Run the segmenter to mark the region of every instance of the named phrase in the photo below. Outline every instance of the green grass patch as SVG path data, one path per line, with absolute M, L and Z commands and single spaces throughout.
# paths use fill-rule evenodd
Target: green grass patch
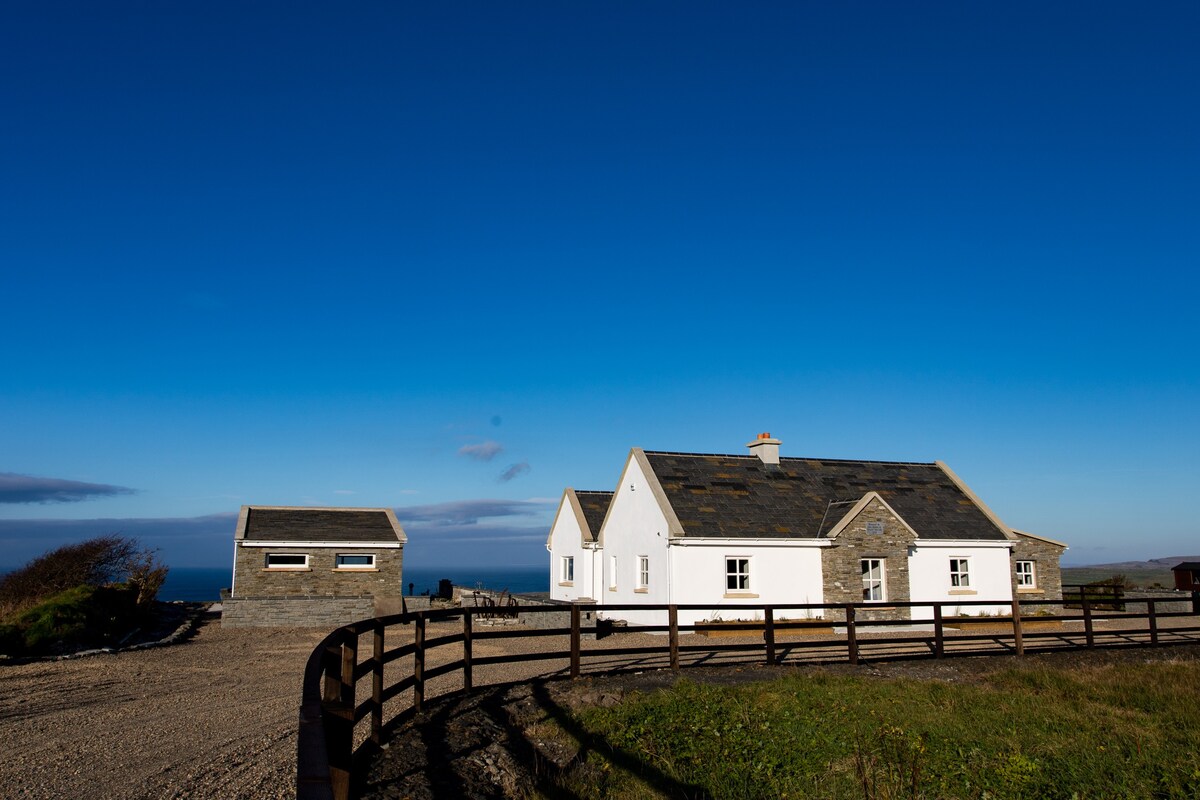
M 571 718 L 572 738 L 584 744 L 576 764 L 544 787 L 546 796 L 572 795 L 581 798 L 691 797 L 742 798 L 1196 798 L 1200 778 L 1200 664 L 1167 662 L 1068 670 L 1018 666 L 970 684 L 815 675 L 790 677 L 767 683 L 729 687 L 698 684 L 684 680 L 671 689 L 633 696 L 615 708 L 587 708 Z
M 1170 569 L 1165 567 L 1143 568 L 1122 568 L 1119 572 L 1126 580 L 1130 587 L 1143 588 L 1173 588 L 1175 584 L 1173 574 Z M 1088 584 L 1111 579 L 1115 571 L 1111 568 L 1076 567 L 1063 567 L 1061 571 L 1063 585 Z
M 58 593 L 29 609 L 9 617 L 0 626 L 0 653 L 8 655 L 25 655 L 68 652 L 76 649 L 109 645 L 137 625 L 139 617 L 138 588 L 121 585 L 104 587 L 82 585 Z

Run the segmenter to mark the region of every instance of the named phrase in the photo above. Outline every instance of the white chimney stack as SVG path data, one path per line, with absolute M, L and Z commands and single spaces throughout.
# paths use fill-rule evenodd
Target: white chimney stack
M 765 432 L 760 434 L 757 438 L 747 444 L 753 454 L 759 457 L 764 464 L 778 465 L 780 462 L 779 452 L 780 440 L 772 438 L 770 433 Z

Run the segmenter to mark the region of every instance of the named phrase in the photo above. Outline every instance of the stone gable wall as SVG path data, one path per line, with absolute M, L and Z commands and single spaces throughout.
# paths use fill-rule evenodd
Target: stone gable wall
M 1018 534 L 1010 557 L 1011 575 L 1014 597 L 1023 600 L 1062 600 L 1062 581 L 1060 560 L 1064 547 Z M 1017 589 L 1016 584 L 1016 561 L 1035 561 L 1035 590 Z M 1024 613 L 1036 613 L 1036 609 L 1045 609 L 1051 613 L 1059 613 L 1059 606 L 1037 606 Z
M 222 604 L 222 625 L 232 627 L 317 627 L 331 630 L 346 624 L 375 616 L 375 600 L 371 597 L 312 597 L 278 596 L 274 597 L 239 597 L 225 599 Z
M 886 600 L 898 602 L 910 600 L 910 586 L 908 562 L 908 551 L 915 539 L 905 526 L 875 497 L 833 541 L 833 546 L 822 550 L 822 571 L 825 603 L 862 603 L 862 589 L 861 558 L 879 558 L 883 560 Z M 888 608 L 885 601 L 879 610 L 858 609 L 856 618 L 860 620 L 883 619 L 911 619 L 910 608 Z M 884 529 L 882 534 L 867 534 L 867 522 L 882 522 Z
M 342 549 L 281 547 L 275 548 L 243 547 L 236 545 L 234 597 L 372 596 L 378 598 L 397 598 L 403 595 L 402 569 L 403 548 L 392 549 L 360 547 Z M 301 570 L 264 569 L 266 553 L 303 553 L 309 555 L 309 567 Z M 372 554 L 376 555 L 376 570 L 334 569 L 338 553 Z

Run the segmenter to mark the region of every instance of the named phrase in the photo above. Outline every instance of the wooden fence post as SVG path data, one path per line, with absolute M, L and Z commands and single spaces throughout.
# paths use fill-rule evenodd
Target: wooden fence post
M 1021 612 L 1019 599 L 1015 596 L 1012 601 L 1012 620 L 1014 636 L 1014 644 L 1016 655 L 1020 656 L 1024 655 L 1023 633 Z
M 677 671 L 680 667 L 679 660 L 679 641 L 678 618 L 678 610 L 676 605 L 668 605 L 668 611 L 669 633 L 669 654 L 670 668 Z
M 769 666 L 776 666 L 775 632 L 773 614 L 773 607 L 767 606 L 764 611 L 764 635 L 766 651 L 766 661 Z
M 473 628 L 472 615 L 469 608 L 463 608 L 463 675 L 464 691 L 470 691 L 473 687 L 472 650 L 473 649 L 472 638 Z
M 373 703 L 371 713 L 371 741 L 378 746 L 382 742 L 383 696 L 385 638 L 385 628 L 381 620 L 376 619 L 374 624 L 373 639 L 372 698 Z
M 1158 630 L 1156 610 L 1156 599 L 1147 599 L 1147 609 L 1148 623 L 1150 635 L 1150 642 L 1153 647 L 1158 644 Z
M 326 685 L 327 697 L 334 692 L 329 691 L 336 686 L 336 699 L 326 706 L 327 720 L 326 727 L 331 786 L 335 800 L 349 799 L 353 758 L 353 727 L 355 687 L 353 678 L 357 660 L 357 634 L 346 629 L 340 650 L 340 663 L 329 665 L 337 670 L 338 678 L 332 687 L 328 679 Z
M 414 654 L 414 681 L 413 708 L 418 713 L 423 710 L 424 693 L 425 639 L 425 622 L 424 612 L 418 612 L 414 622 L 415 649 Z
M 1193 590 L 1191 594 L 1192 606 L 1192 613 L 1195 614 L 1200 615 L 1200 591 Z
M 933 605 L 934 619 L 934 650 L 935 658 L 940 659 L 944 657 L 944 631 L 942 605 L 940 603 Z
M 1081 603 L 1084 620 L 1086 646 L 1089 648 L 1094 647 L 1094 641 L 1093 624 L 1089 599 L 1086 592 L 1081 595 Z
M 859 661 L 859 651 L 857 642 L 855 620 L 855 609 L 852 603 L 845 606 L 845 611 L 847 631 L 847 642 L 849 663 L 853 665 L 857 665 Z
M 580 607 L 576 604 L 572 604 L 570 615 L 570 678 L 575 679 L 580 676 L 581 621 Z

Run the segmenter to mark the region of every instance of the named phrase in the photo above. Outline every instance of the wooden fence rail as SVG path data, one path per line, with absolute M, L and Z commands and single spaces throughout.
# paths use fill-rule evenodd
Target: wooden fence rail
M 412 612 L 356 622 L 333 631 L 313 651 L 306 666 L 299 718 L 297 800 L 348 800 L 356 769 L 374 747 L 382 745 L 391 729 L 424 710 L 427 682 L 443 675 L 461 673 L 461 693 L 475 688 L 475 667 L 536 661 L 567 661 L 566 674 L 575 679 L 583 674 L 585 655 L 599 673 L 630 668 L 632 656 L 666 656 L 669 669 L 680 670 L 683 654 L 758 653 L 769 666 L 804 657 L 841 649 L 847 662 L 857 665 L 867 651 L 889 645 L 909 645 L 937 659 L 956 653 L 1004 652 L 1022 656 L 1032 643 L 1039 650 L 1080 648 L 1076 632 L 1035 630 L 1035 623 L 1077 623 L 1082 629 L 1084 647 L 1096 647 L 1096 621 L 1145 620 L 1143 628 L 1104 629 L 1101 633 L 1124 646 L 1142 644 L 1156 646 L 1171 641 L 1200 642 L 1200 592 L 1191 593 L 1189 610 L 1161 611 L 1164 604 L 1179 604 L 1182 598 L 1122 598 L 1124 606 L 1146 606 L 1146 612 L 1118 611 L 1094 604 L 1088 592 L 1080 592 L 1080 614 L 1053 613 L 1063 611 L 1063 600 L 984 601 L 744 605 L 720 607 L 721 614 L 738 613 L 752 618 L 750 622 L 679 624 L 679 611 L 715 611 L 702 605 L 516 606 L 505 610 L 519 615 L 567 614 L 568 627 L 509 630 L 479 628 L 473 619 L 490 611 L 472 608 Z M 569 640 L 567 650 L 550 647 L 520 654 L 479 657 L 473 650 L 478 639 L 565 637 Z M 663 647 L 582 647 L 584 636 L 602 639 L 618 632 L 666 634 Z M 762 635 L 763 644 L 680 644 L 680 632 L 705 633 L 720 629 Z M 624 612 L 665 612 L 667 623 L 614 628 L 600 616 L 612 618 Z M 1006 617 L 947 617 L 944 608 L 1009 607 Z M 801 643 L 780 643 L 779 635 L 828 630 L 831 625 L 844 629 L 844 637 L 814 637 Z M 427 623 L 455 621 L 462 625 L 461 633 L 427 638 Z M 386 666 L 411 656 L 412 671 L 388 684 Z M 430 652 L 453 647 L 456 657 L 429 669 L 426 658 Z M 946 629 L 983 623 L 1004 630 L 946 635 Z M 389 632 L 412 630 L 412 642 L 388 649 Z M 907 608 L 914 618 L 874 619 L 881 610 L 894 611 Z M 360 637 L 370 635 L 369 657 L 359 661 Z M 369 678 L 369 694 L 356 703 L 358 683 Z M 1163 629 L 1163 619 L 1191 618 L 1190 622 Z M 878 635 L 898 626 L 906 629 L 903 636 Z M 782 612 L 801 612 L 806 619 L 787 619 Z M 591 613 L 596 623 L 584 627 L 583 613 Z M 899 657 L 921 657 L 911 647 Z M 951 642 L 966 644 L 969 648 L 949 648 Z M 366 719 L 368 728 L 360 733 L 358 725 Z M 543 674 L 562 674 L 561 666 Z

